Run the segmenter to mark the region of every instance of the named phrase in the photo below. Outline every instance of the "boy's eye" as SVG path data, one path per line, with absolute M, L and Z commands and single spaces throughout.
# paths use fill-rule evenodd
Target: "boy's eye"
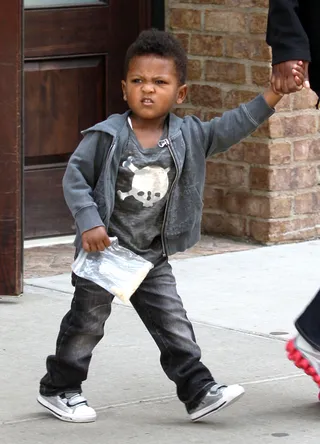
M 133 78 L 132 83 L 141 83 L 141 79 L 134 79 Z
M 163 84 L 167 83 L 163 80 L 159 80 L 161 79 L 157 80 L 154 82 L 157 84 Z

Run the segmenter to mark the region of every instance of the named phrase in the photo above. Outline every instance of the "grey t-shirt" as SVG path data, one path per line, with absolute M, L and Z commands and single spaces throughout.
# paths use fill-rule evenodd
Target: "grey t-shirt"
M 154 263 L 162 256 L 161 231 L 168 194 L 175 176 L 175 166 L 168 146 L 161 147 L 159 143 L 155 148 L 142 148 L 129 124 L 129 135 L 128 142 L 121 159 L 116 184 L 116 194 L 114 210 L 110 220 L 108 231 L 109 236 L 117 236 L 121 245 L 140 255 L 146 259 Z M 166 138 L 167 130 L 167 125 L 161 138 Z

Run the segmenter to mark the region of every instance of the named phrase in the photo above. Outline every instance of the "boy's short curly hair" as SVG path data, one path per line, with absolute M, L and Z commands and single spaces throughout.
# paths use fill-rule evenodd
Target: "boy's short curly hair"
M 166 58 L 171 58 L 174 60 L 179 82 L 182 85 L 186 83 L 187 71 L 187 63 L 188 61 L 186 53 L 180 42 L 168 32 L 162 31 L 155 29 L 150 29 L 141 32 L 137 39 L 130 46 L 127 51 L 124 64 L 124 75 L 127 76 L 130 62 L 135 56 L 154 55 Z

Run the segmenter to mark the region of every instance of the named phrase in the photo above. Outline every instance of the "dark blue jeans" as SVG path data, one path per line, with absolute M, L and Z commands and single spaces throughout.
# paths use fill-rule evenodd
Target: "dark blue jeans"
M 316 349 L 320 351 L 320 289 L 316 295 L 304 311 L 295 322 L 295 325 L 298 331 L 306 341 Z
M 168 378 L 176 383 L 178 399 L 187 404 L 201 398 L 215 382 L 209 370 L 200 362 L 201 352 L 197 344 L 192 326 L 186 315 L 181 299 L 177 293 L 176 282 L 170 265 L 166 259 L 162 259 L 150 272 L 137 291 L 131 298 L 131 303 L 155 341 L 160 350 L 162 367 Z M 104 325 L 111 312 L 112 295 L 92 282 L 73 275 L 75 282 L 75 291 L 70 310 L 62 320 L 56 346 L 56 354 L 47 357 L 47 373 L 40 382 L 40 393 L 47 396 L 59 394 L 68 391 L 77 390 L 81 391 L 81 383 L 86 379 L 93 350 L 104 335 Z

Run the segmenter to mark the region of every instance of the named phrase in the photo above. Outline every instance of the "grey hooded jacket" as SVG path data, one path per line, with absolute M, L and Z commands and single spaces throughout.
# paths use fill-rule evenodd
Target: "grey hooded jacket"
M 195 116 L 188 116 L 182 119 L 173 114 L 169 115 L 169 125 L 168 138 L 164 141 L 171 153 L 176 169 L 176 175 L 168 196 L 161 233 L 164 255 L 171 255 L 179 251 L 183 251 L 193 246 L 200 238 L 202 207 L 202 198 L 205 184 L 206 158 L 228 149 L 254 131 L 259 125 L 273 114 L 274 110 L 268 106 L 263 96 L 259 95 L 250 102 L 235 109 L 224 113 L 222 117 L 203 122 Z M 108 229 L 109 220 L 114 208 L 116 179 L 122 152 L 128 139 L 127 114 L 113 115 L 106 120 L 84 131 L 84 138 L 70 158 L 63 180 L 64 195 L 68 206 L 76 222 L 77 232 L 75 243 L 77 249 L 81 248 L 81 233 L 95 227 L 104 225 Z

